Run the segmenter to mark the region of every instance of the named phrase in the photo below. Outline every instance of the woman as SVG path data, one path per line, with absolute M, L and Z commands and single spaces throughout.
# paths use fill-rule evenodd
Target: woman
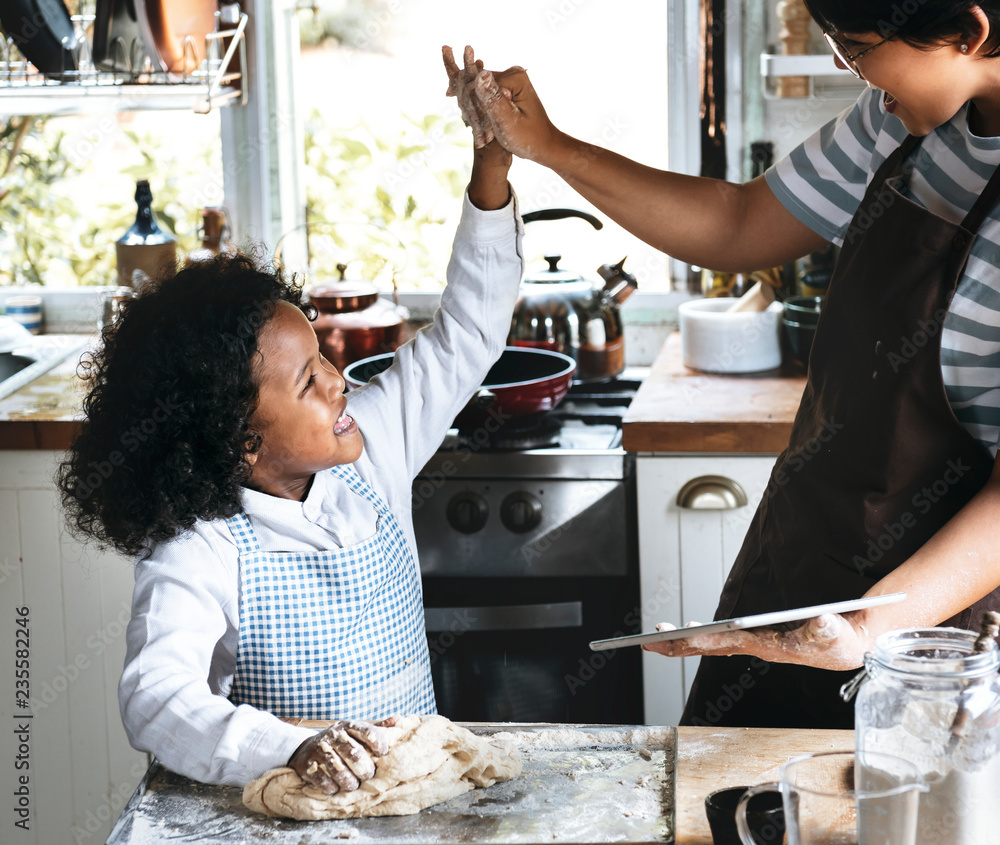
M 907 601 L 849 614 L 822 616 L 790 632 L 745 632 L 699 637 L 647 647 L 667 655 L 704 655 L 682 721 L 687 724 L 852 727 L 853 711 L 837 694 L 881 633 L 897 628 L 946 624 L 975 628 L 981 609 L 1000 607 L 1000 477 L 994 470 L 1000 419 L 1000 63 L 1000 3 L 924 0 L 907 16 L 890 0 L 806 0 L 841 64 L 869 83 L 857 103 L 760 178 L 742 186 L 655 170 L 578 141 L 552 126 L 523 69 L 478 73 L 466 83 L 468 119 L 483 121 L 482 138 L 496 137 L 509 151 L 551 167 L 581 194 L 636 235 L 681 260 L 722 270 L 747 271 L 782 264 L 834 242 L 843 246 L 812 352 L 808 383 L 787 450 L 780 457 L 718 604 L 716 619 L 903 590 Z

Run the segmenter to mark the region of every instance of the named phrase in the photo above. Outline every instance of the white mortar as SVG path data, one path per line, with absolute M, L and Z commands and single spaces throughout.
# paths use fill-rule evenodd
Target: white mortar
M 727 312 L 737 300 L 733 298 L 709 298 L 685 302 L 678 306 L 682 348 L 682 360 L 685 366 L 712 373 L 747 373 L 775 369 L 781 365 L 780 324 L 783 306 L 775 301 L 764 312 Z

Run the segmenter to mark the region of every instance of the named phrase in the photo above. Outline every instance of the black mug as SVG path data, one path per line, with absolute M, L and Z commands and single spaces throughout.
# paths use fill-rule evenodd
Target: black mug
M 753 796 L 748 805 L 748 819 L 754 840 L 759 845 L 781 845 L 785 830 L 785 823 L 781 795 L 776 792 L 768 792 Z M 740 845 L 740 840 L 737 830 L 735 816 L 737 805 L 748 787 L 740 786 L 718 790 L 708 795 L 705 801 L 706 814 L 710 825 L 714 845 Z

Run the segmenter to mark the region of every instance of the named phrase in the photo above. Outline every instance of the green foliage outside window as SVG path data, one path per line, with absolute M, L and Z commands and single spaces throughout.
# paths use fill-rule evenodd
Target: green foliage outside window
M 391 264 L 399 282 L 409 289 L 440 289 L 463 193 L 468 180 L 471 145 L 468 129 L 458 121 L 431 114 L 419 119 L 407 118 L 388 129 L 378 129 L 361 120 L 351 129 L 332 131 L 316 112 L 307 123 L 305 151 L 307 205 L 310 225 L 326 220 L 335 258 L 358 261 L 358 267 L 352 267 L 348 276 L 381 280 L 385 263 Z M 313 245 L 314 269 L 322 269 L 322 251 Z M 386 235 L 361 224 L 368 222 L 385 229 Z
M 0 130 L 0 261 L 0 285 L 107 285 L 116 283 L 115 242 L 135 220 L 134 188 L 136 179 L 147 178 L 152 182 L 158 221 L 165 230 L 176 236 L 182 252 L 197 246 L 195 210 L 181 205 L 183 177 L 213 167 L 213 151 L 195 158 L 171 155 L 169 142 L 150 134 L 139 134 L 127 128 L 116 130 L 117 139 L 131 154 L 113 173 L 102 173 L 82 151 L 82 140 L 60 127 L 60 121 L 41 117 L 13 117 Z
M 168 136 L 118 127 L 100 142 L 118 144 L 123 149 L 121 166 L 104 173 L 80 151 L 80 140 L 58 119 L 19 116 L 0 126 L 0 285 L 106 285 L 115 283 L 115 242 L 135 220 L 134 180 L 150 179 L 159 224 L 177 237 L 181 253 L 197 247 L 198 203 L 191 202 L 191 183 L 201 180 L 216 188 L 221 166 L 218 144 L 195 156 L 177 151 Z M 391 233 L 388 243 L 404 242 L 389 258 L 401 284 L 411 290 L 441 287 L 461 197 L 468 179 L 470 152 L 469 132 L 460 122 L 433 115 L 378 127 L 362 121 L 346 131 L 332 131 L 316 113 L 307 122 L 305 138 L 305 183 L 309 221 L 372 222 Z M 378 269 L 364 260 L 386 252 L 378 245 L 388 241 L 375 230 L 355 225 L 331 226 L 337 244 L 349 258 L 360 260 L 352 275 L 373 277 Z

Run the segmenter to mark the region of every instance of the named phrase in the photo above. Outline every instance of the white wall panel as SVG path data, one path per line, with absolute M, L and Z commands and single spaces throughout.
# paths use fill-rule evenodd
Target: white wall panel
M 66 530 L 53 474 L 58 452 L 0 452 L 0 615 L 4 645 L 0 658 L 0 724 L 13 725 L 22 711 L 15 706 L 14 646 L 16 607 L 29 608 L 31 707 L 24 715 L 30 717 L 30 795 L 33 812 L 28 832 L 12 826 L 4 813 L 3 844 L 19 845 L 77 845 L 104 842 L 120 812 L 148 764 L 147 756 L 130 749 L 119 718 L 116 689 L 124 658 L 124 634 L 132 586 L 131 563 L 118 555 L 99 552 L 76 541 Z M 0 732 L 0 791 L 10 797 L 18 786 L 13 766 L 17 737 L 7 728 Z

